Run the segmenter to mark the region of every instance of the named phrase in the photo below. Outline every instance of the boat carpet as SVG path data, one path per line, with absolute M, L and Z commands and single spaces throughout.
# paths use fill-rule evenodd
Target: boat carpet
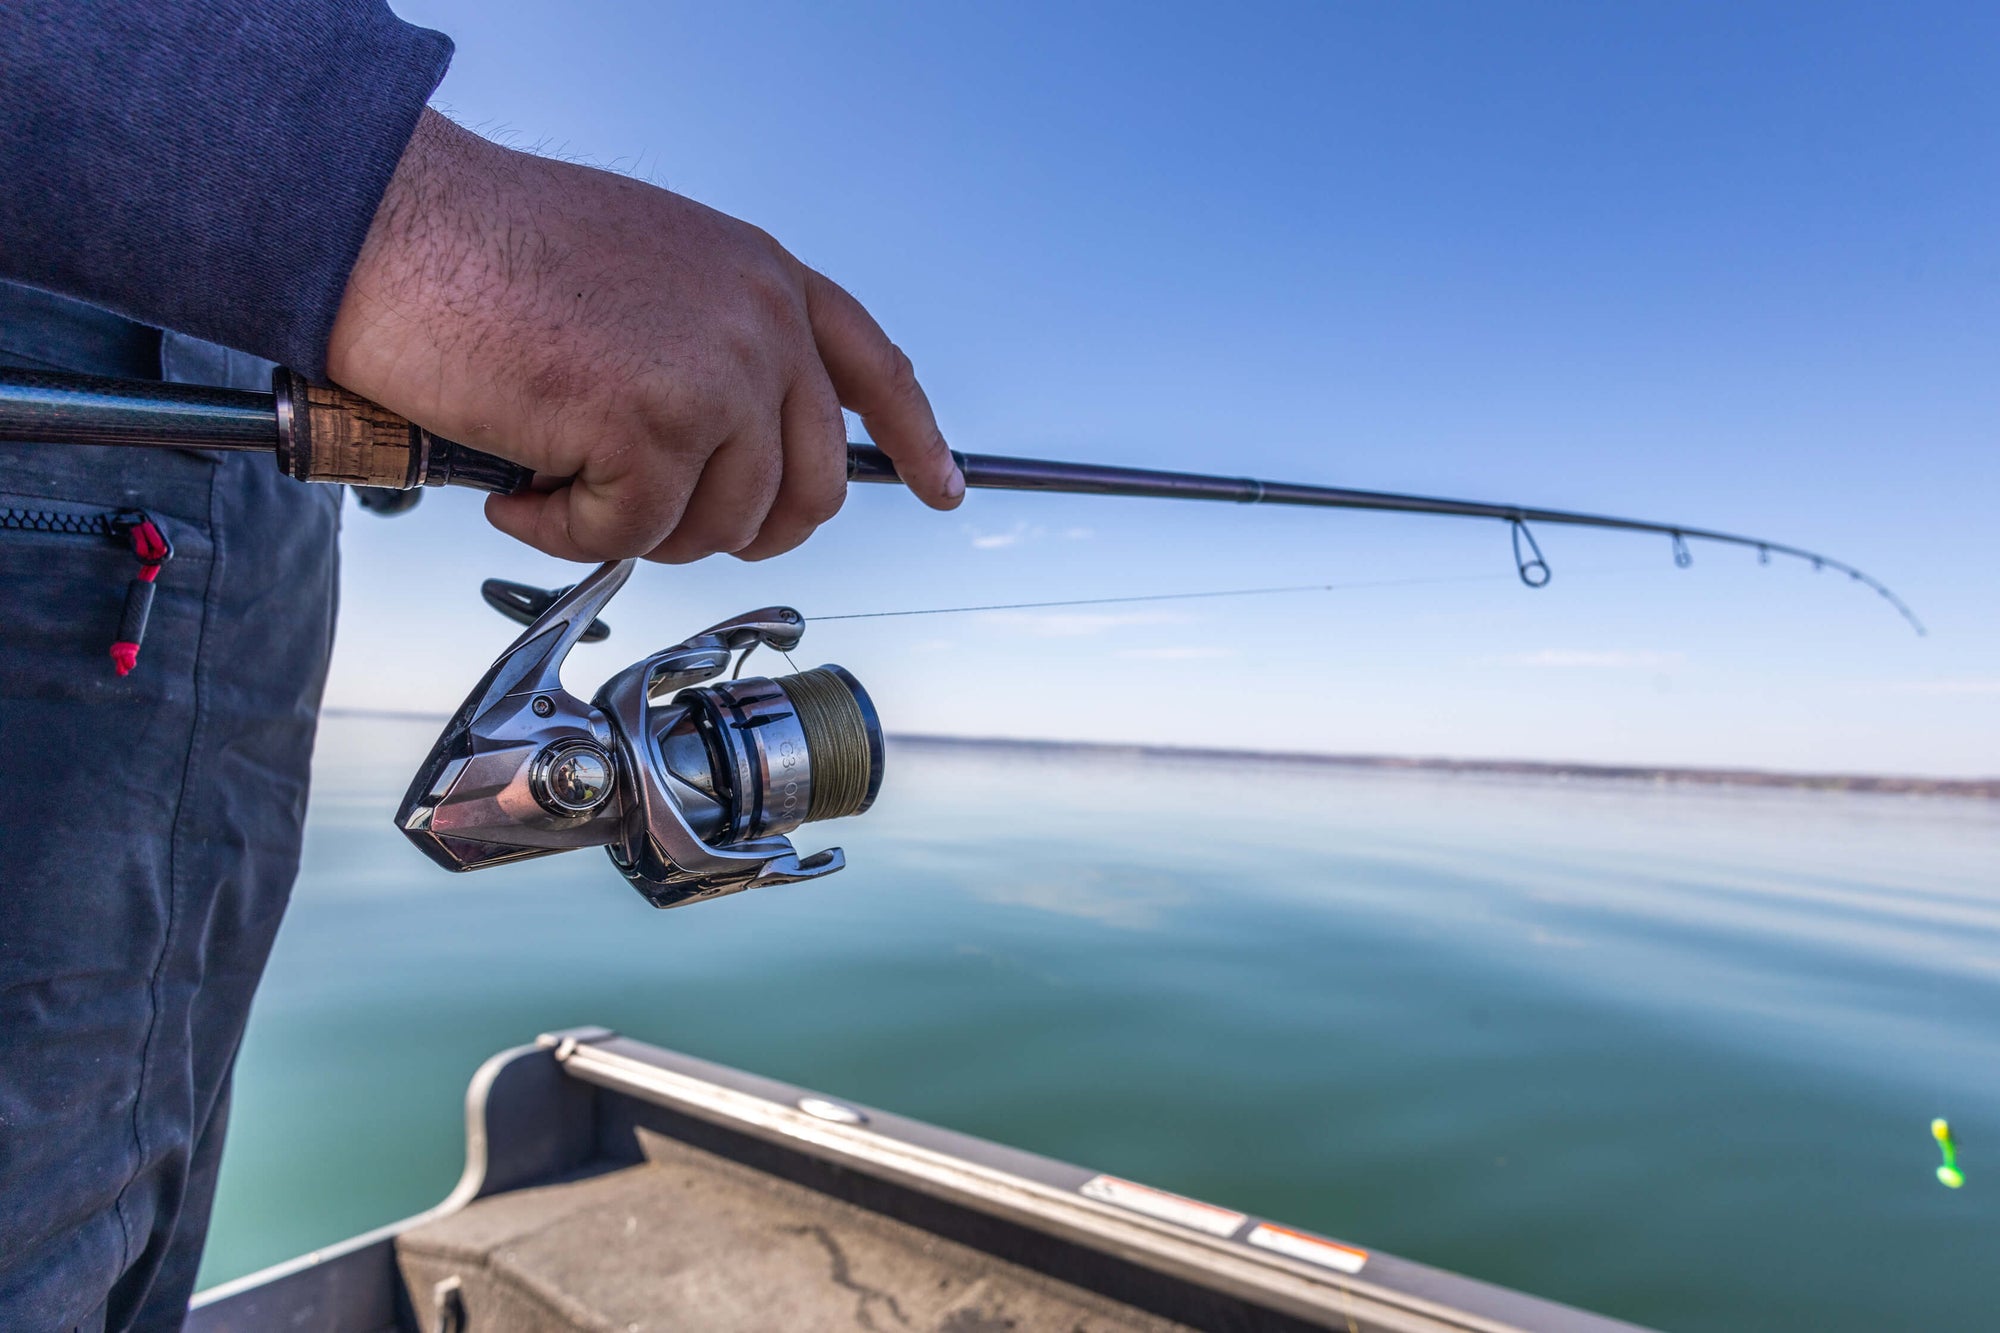
M 397 1241 L 398 1262 L 412 1304 L 426 1333 L 659 1333 L 669 1330 L 739 1333 L 843 1331 L 946 1333 L 1171 1333 L 1184 1327 L 942 1237 L 643 1129 L 645 1161 L 585 1178 L 496 1195 L 404 1233 Z

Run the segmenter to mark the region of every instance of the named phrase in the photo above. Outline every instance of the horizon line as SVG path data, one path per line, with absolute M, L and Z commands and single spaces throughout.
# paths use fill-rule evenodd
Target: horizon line
M 891 740 L 906 744 L 1034 750 L 1067 750 L 1152 757 L 1285 763 L 1354 768 L 1675 783 L 2000 799 L 2000 778 L 1950 778 L 1913 775 L 1799 771 L 1741 767 L 1633 764 L 1578 761 L 1267 750 L 1070 739 L 1001 737 L 889 732 Z M 451 713 L 330 706 L 321 710 L 324 716 L 435 723 L 447 720 Z

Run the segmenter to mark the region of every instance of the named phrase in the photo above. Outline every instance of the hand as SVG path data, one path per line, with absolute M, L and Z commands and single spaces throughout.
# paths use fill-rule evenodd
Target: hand
M 327 360 L 330 378 L 441 435 L 537 469 L 537 491 L 486 502 L 495 527 L 555 557 L 588 561 L 636 556 L 681 563 L 723 551 L 758 560 L 794 548 L 840 508 L 846 491 L 844 405 L 858 412 L 909 488 L 934 509 L 956 508 L 965 487 L 909 361 L 853 296 L 797 260 L 761 230 L 672 193 L 619 175 L 504 149 L 427 109 L 375 216 L 334 323 Z

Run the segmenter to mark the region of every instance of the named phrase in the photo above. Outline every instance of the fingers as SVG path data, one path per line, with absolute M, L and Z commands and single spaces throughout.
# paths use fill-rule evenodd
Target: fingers
M 500 530 L 557 558 L 584 561 L 640 556 L 666 563 L 687 563 L 721 552 L 760 560 L 795 548 L 841 508 L 846 486 L 846 433 L 840 410 L 843 403 L 857 411 L 908 487 L 933 509 L 956 508 L 966 485 L 908 359 L 853 297 L 816 272 L 799 266 L 812 349 L 799 337 L 780 399 L 760 371 L 735 384 L 733 407 L 768 423 L 746 431 L 738 411 L 703 411 L 680 421 L 739 422 L 710 453 L 670 428 L 659 438 L 626 440 L 620 449 L 588 451 L 577 477 L 554 490 L 489 499 L 488 518 Z M 782 356 L 764 367 L 784 375 Z
M 774 422 L 763 430 L 733 435 L 709 457 L 678 524 L 645 558 L 668 564 L 690 563 L 712 554 L 739 551 L 755 541 L 778 495 L 783 464 L 779 426 Z
M 936 509 L 954 509 L 963 498 L 964 482 L 907 356 L 895 346 L 859 302 L 821 274 L 805 268 L 807 309 L 818 351 L 840 402 L 861 415 L 877 445 L 891 458 L 906 485 L 927 504 Z
M 839 403 L 830 383 L 816 367 L 805 372 L 788 393 L 782 409 L 784 469 L 775 500 L 755 540 L 734 553 L 744 560 L 762 560 L 795 548 L 840 510 L 846 494 L 846 430 Z

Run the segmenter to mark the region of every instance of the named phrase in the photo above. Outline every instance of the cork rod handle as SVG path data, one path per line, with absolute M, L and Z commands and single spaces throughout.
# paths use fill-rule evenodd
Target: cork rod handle
M 508 495 L 526 488 L 533 476 L 529 468 L 433 435 L 393 412 L 337 386 L 317 384 L 282 366 L 274 372 L 273 383 L 278 429 L 277 460 L 281 469 L 297 480 L 401 490 L 453 484 Z

